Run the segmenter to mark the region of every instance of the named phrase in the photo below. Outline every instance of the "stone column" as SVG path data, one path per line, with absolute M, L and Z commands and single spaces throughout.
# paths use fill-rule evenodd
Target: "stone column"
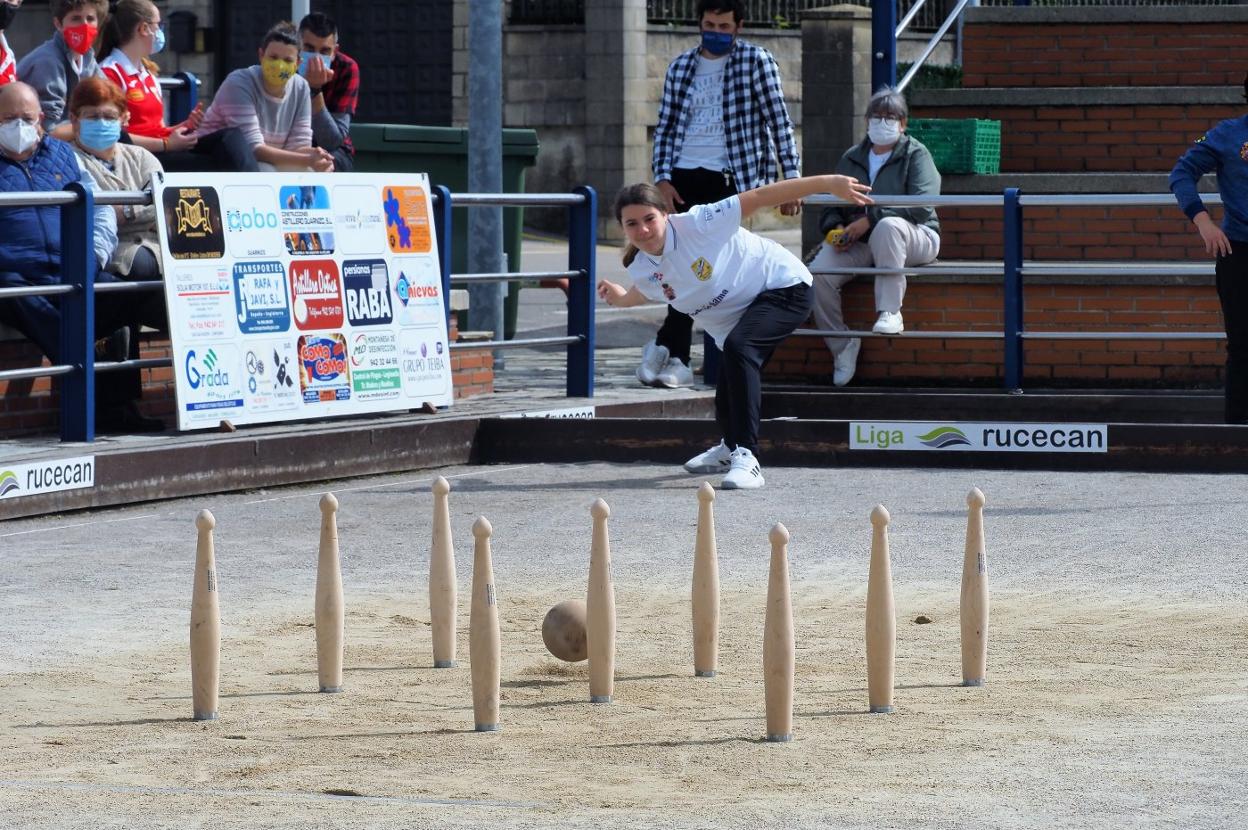
M 851 146 L 861 140 L 865 133 L 864 115 L 871 92 L 871 12 L 867 8 L 850 4 L 809 10 L 802 14 L 802 75 L 803 103 L 802 166 L 805 176 L 832 172 L 841 155 Z M 804 212 L 802 250 L 809 251 L 818 241 L 818 218 L 820 209 Z
M 589 2 L 585 4 L 585 86 L 586 90 L 585 165 L 586 181 L 599 192 L 600 215 L 599 234 L 618 238 L 610 206 L 617 190 L 624 184 L 650 180 L 650 149 L 646 126 L 650 114 L 646 100 L 646 0 L 619 0 L 615 2 Z

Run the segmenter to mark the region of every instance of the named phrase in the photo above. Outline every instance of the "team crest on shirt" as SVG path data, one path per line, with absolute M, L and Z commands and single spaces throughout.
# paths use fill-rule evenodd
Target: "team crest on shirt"
M 126 95 L 127 100 L 132 101 L 141 101 L 145 99 L 145 92 L 141 89 L 136 87 L 129 90 Z
M 670 302 L 675 300 L 677 295 L 668 283 L 661 283 L 661 288 L 665 298 Z
M 713 271 L 711 264 L 704 257 L 700 257 L 691 264 L 691 269 L 697 280 L 705 282 L 711 278 Z
M 651 273 L 648 277 L 649 281 L 657 283 L 661 282 L 664 278 L 664 275 L 660 272 L 656 271 Z

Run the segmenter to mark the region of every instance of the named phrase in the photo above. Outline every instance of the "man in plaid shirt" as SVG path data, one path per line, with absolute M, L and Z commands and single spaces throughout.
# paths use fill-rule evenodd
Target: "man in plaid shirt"
M 354 149 L 349 135 L 350 123 L 356 111 L 359 91 L 359 65 L 338 48 L 338 32 L 335 21 L 325 13 L 315 12 L 307 15 L 300 21 L 301 58 L 299 71 L 308 81 L 312 98 L 313 144 L 333 154 L 336 172 L 353 171 Z
M 711 203 L 778 179 L 799 177 L 799 157 L 775 59 L 768 51 L 739 38 L 745 11 L 741 0 L 700 0 L 697 8 L 702 37 L 698 46 L 678 56 L 667 68 L 654 138 L 652 166 L 654 179 L 671 212 L 684 212 L 694 205 Z M 671 307 L 655 341 L 646 345 L 637 375 L 642 384 L 672 388 L 693 385 L 690 357 L 693 319 Z M 781 206 L 784 216 L 800 213 L 800 202 Z

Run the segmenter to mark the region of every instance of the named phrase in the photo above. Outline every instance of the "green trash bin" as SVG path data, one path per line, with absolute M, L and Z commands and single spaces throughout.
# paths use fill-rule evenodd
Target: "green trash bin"
M 350 131 L 355 151 L 355 170 L 359 172 L 427 172 L 433 184 L 446 186 L 453 192 L 467 192 L 468 132 L 466 128 L 357 123 L 352 123 Z M 523 193 L 525 168 L 534 166 L 539 148 L 536 130 L 502 129 L 503 192 Z M 509 272 L 521 272 L 521 240 L 523 224 L 523 207 L 503 209 L 503 241 Z M 457 274 L 467 272 L 467 209 L 455 211 L 452 241 L 452 271 Z M 520 282 L 509 282 L 504 308 L 504 337 L 511 340 L 515 333 Z M 467 321 L 460 319 L 461 328 Z

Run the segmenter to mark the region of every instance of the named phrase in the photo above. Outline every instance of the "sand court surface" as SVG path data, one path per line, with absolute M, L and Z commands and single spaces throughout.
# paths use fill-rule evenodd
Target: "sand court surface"
M 763 492 L 718 494 L 716 512 L 722 582 L 719 676 L 693 678 L 689 591 L 698 480 L 650 464 L 448 469 L 459 581 L 458 668 L 433 670 L 426 582 L 433 471 L 0 524 L 0 621 L 11 634 L 0 649 L 3 823 L 35 827 L 670 827 L 737 826 L 938 827 L 1031 827 L 1222 827 L 1236 825 L 1248 803 L 1248 665 L 1242 519 L 1232 507 L 1245 477 L 892 470 L 775 470 Z M 608 499 L 618 618 L 615 703 L 589 705 L 587 664 L 561 664 L 541 644 L 541 618 L 558 601 L 584 595 L 589 549 L 589 503 Z M 770 523 L 789 527 L 796 651 L 793 743 L 763 743 L 762 627 Z M 196 509 L 216 513 L 222 630 L 220 721 L 192 723 L 187 632 Z M 467 643 L 472 519 L 490 517 L 502 637 L 501 733 L 474 733 Z M 870 507 L 878 501 L 889 506 L 897 612 L 896 715 L 867 715 L 864 628 Z M 347 615 L 344 694 L 318 694 L 312 607 L 316 549 L 316 498 L 328 488 L 337 493 Z M 983 487 L 992 602 L 987 686 L 960 687 L 958 595 L 966 489 Z

